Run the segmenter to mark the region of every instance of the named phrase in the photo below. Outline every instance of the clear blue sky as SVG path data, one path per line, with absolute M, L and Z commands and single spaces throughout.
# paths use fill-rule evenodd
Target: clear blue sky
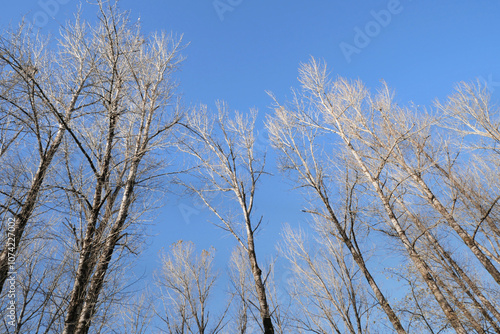
M 271 101 L 264 91 L 273 91 L 282 102 L 292 87 L 297 87 L 297 67 L 312 56 L 326 60 L 333 74 L 351 78 L 359 78 L 372 88 L 376 88 L 382 78 L 395 90 L 398 101 L 403 104 L 412 101 L 421 105 L 430 105 L 435 98 L 443 99 L 452 92 L 455 83 L 479 78 L 489 83 L 494 99 L 499 102 L 500 90 L 500 0 L 393 1 L 295 0 L 254 1 L 246 0 L 177 0 L 121 0 L 120 7 L 131 12 L 132 21 L 140 18 L 145 33 L 157 30 L 165 30 L 184 35 L 184 41 L 190 45 L 183 52 L 187 58 L 179 75 L 180 89 L 186 105 L 205 103 L 212 107 L 218 98 L 227 101 L 230 107 L 242 111 L 255 107 L 263 114 L 269 112 Z M 192 240 L 202 248 L 213 244 L 219 250 L 224 250 L 233 245 L 230 237 L 206 223 L 206 211 L 197 206 L 189 199 L 178 200 L 167 196 L 168 204 L 157 218 L 157 225 L 151 229 L 158 234 L 149 250 L 144 254 L 151 259 L 142 261 L 150 270 L 155 264 L 156 251 L 163 245 L 167 246 L 179 239 Z M 259 234 L 260 242 L 273 244 L 279 238 L 280 224 L 287 221 L 296 223 L 306 218 L 301 212 L 301 196 L 286 194 L 291 185 L 281 183 L 279 177 L 264 179 L 258 210 L 265 217 L 265 233 Z M 56 34 L 61 23 L 71 18 L 79 2 L 75 0 L 59 0 L 57 7 L 53 5 L 57 0 L 33 0 L 11 1 L 2 0 L 0 22 L 3 29 L 10 23 L 16 24 L 24 14 L 28 20 L 35 20 L 42 32 Z M 262 259 L 275 253 L 274 247 L 266 247 L 259 255 Z M 90 20 L 96 9 L 84 5 L 86 15 Z M 188 222 L 181 214 L 181 210 L 193 213 Z M 218 252 L 220 264 L 225 262 L 224 252 Z M 269 164 L 272 170 L 274 162 L 270 160 Z

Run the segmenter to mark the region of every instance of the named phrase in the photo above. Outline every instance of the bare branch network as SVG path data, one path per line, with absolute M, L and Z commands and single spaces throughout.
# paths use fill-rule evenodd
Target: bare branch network
M 288 102 L 270 94 L 273 111 L 262 119 L 255 110 L 236 112 L 220 101 L 213 110 L 206 106 L 182 107 L 174 74 L 182 63 L 183 39 L 159 31 L 146 36 L 113 1 L 97 1 L 97 22 L 87 23 L 79 14 L 63 28 L 56 41 L 41 35 L 25 22 L 0 36 L 0 298 L 1 331 L 7 333 L 164 333 L 243 334 L 268 333 L 500 333 L 500 220 L 499 109 L 491 104 L 488 90 L 479 84 L 459 84 L 454 95 L 430 108 L 398 105 L 390 88 L 385 83 L 373 94 L 359 81 L 331 77 L 324 63 L 313 59 L 299 68 L 299 87 Z M 208 221 L 222 234 L 234 240 L 234 249 L 226 268 L 217 267 L 215 246 L 200 252 L 192 242 L 180 240 L 163 248 L 155 275 L 139 280 L 131 274 L 148 238 L 143 231 L 163 203 L 175 200 L 179 193 L 202 202 L 210 214 Z M 260 195 L 269 179 L 282 177 L 290 181 L 294 192 L 303 195 L 303 203 L 296 213 L 304 222 L 300 229 L 283 221 L 268 222 L 282 226 L 282 235 L 269 235 Z M 268 149 L 257 143 L 259 122 L 264 122 L 271 145 Z M 277 157 L 278 169 L 266 160 L 266 156 Z

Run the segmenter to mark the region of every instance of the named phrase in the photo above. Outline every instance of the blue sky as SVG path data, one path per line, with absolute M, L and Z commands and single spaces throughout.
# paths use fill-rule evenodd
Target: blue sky
M 411 101 L 421 105 L 430 105 L 435 98 L 443 99 L 452 92 L 455 82 L 479 79 L 487 82 L 496 102 L 500 94 L 500 0 L 449 1 L 386 0 L 382 1 L 298 0 L 251 1 L 247 0 L 181 0 L 122 0 L 119 7 L 130 12 L 132 21 L 140 19 L 145 33 L 162 30 L 184 35 L 184 42 L 189 44 L 183 53 L 187 58 L 178 77 L 185 105 L 190 106 L 201 102 L 213 107 L 216 100 L 226 100 L 230 108 L 244 111 L 254 107 L 260 110 L 261 120 L 270 110 L 271 100 L 265 91 L 272 91 L 282 101 L 290 95 L 290 87 L 298 87 L 297 70 L 300 63 L 308 61 L 311 56 L 325 60 L 333 74 L 364 81 L 368 87 L 375 89 L 383 78 L 396 92 L 396 98 L 402 105 Z M 218 263 L 226 262 L 225 251 L 234 245 L 231 238 L 207 223 L 206 211 L 189 198 L 177 199 L 168 195 L 166 207 L 158 214 L 152 233 L 157 234 L 141 262 L 149 270 L 156 265 L 156 253 L 160 247 L 169 245 L 179 239 L 192 240 L 201 247 L 215 246 L 218 250 Z M 270 158 L 269 167 L 276 176 L 263 179 L 258 210 L 265 218 L 265 231 L 259 235 L 259 242 L 266 245 L 258 255 L 263 259 L 275 253 L 274 245 L 283 222 L 302 223 L 307 217 L 300 213 L 302 197 L 289 193 L 290 184 L 284 183 L 274 168 L 274 162 Z M 79 2 L 75 0 L 36 0 L 4 1 L 1 8 L 0 23 L 3 29 L 10 23 L 16 24 L 24 14 L 28 20 L 35 20 L 42 32 L 56 35 L 61 24 L 72 17 Z M 84 16 L 92 20 L 95 9 L 84 4 Z M 266 144 L 264 131 L 260 144 Z M 257 128 L 263 131 L 263 125 L 259 124 Z

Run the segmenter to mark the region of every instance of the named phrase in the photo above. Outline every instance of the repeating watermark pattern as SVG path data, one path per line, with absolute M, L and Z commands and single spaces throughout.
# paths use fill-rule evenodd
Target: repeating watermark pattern
M 15 219 L 9 217 L 7 224 L 7 240 L 8 262 L 8 277 L 6 281 L 7 285 L 7 293 L 8 299 L 6 310 L 7 308 L 7 324 L 10 326 L 16 326 L 16 278 L 17 274 L 16 270 L 15 241 Z
M 196 216 L 200 214 L 201 210 L 205 208 L 205 205 L 202 203 L 198 203 L 198 201 L 194 201 L 191 205 L 184 203 L 180 203 L 178 206 L 179 211 L 181 214 L 183 218 L 184 223 L 187 225 L 191 224 L 191 218 L 192 216 Z
M 243 0 L 214 0 L 212 4 L 213 4 L 213 7 L 221 22 L 224 21 L 225 15 L 229 12 L 233 12 L 236 7 L 240 6 L 243 2 Z
M 256 323 L 252 321 L 248 323 L 246 327 L 246 333 L 258 333 L 263 331 L 261 327 Z
M 285 288 L 285 289 L 289 289 L 298 283 L 296 278 L 295 273 L 290 270 L 289 270 L 286 269 L 282 271 L 281 280 L 282 283 Z
M 51 17 L 53 20 L 58 13 L 60 9 L 60 5 L 66 4 L 71 0 L 39 0 L 37 3 L 41 9 L 34 13 L 33 18 L 33 22 L 35 26 L 41 28 L 48 24 Z
M 269 138 L 269 134 L 267 129 L 263 127 L 263 129 L 256 131 L 256 134 L 254 146 L 254 150 L 258 151 L 259 152 L 267 152 L 268 148 L 271 146 L 271 142 Z
M 497 87 L 500 87 L 500 81 L 495 81 L 493 78 L 493 74 L 489 74 L 486 79 L 482 76 L 478 76 L 480 77 L 478 78 L 481 83 L 485 85 L 486 89 L 488 89 L 489 93 L 492 94 L 494 93 Z
M 399 14 L 404 10 L 400 0 L 389 0 L 386 9 L 382 9 L 378 11 L 372 10 L 371 9 L 370 14 L 373 19 L 367 22 L 364 27 L 354 26 L 354 35 L 352 43 L 340 42 L 339 46 L 347 62 L 350 63 L 354 54 L 360 54 L 362 50 L 369 46 L 372 40 L 378 36 L 384 28 L 388 26 L 391 23 L 394 16 Z

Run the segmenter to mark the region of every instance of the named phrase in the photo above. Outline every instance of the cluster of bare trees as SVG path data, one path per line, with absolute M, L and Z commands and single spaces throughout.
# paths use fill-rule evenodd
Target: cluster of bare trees
M 93 333 L 110 331 L 126 282 L 120 282 L 128 254 L 136 253 L 137 239 L 141 239 L 137 225 L 152 205 L 148 198 L 158 185 L 157 179 L 165 170 L 163 159 L 159 154 L 168 143 L 168 136 L 179 119 L 173 96 L 175 85 L 171 78 L 180 61 L 179 52 L 180 40 L 165 34 L 141 35 L 140 26 L 130 24 L 126 14 L 119 11 L 114 3 L 100 2 L 98 8 L 98 21 L 92 25 L 78 18 L 64 27 L 59 39 L 55 41 L 42 37 L 24 23 L 17 29 L 5 33 L 0 40 L 0 104 L 2 123 L 1 143 L 2 175 L 0 188 L 2 220 L 14 219 L 13 233 L 14 247 L 4 247 L 8 235 L 4 224 L 1 231 L 0 288 L 4 286 L 10 271 L 8 258 L 16 258 L 17 304 L 15 327 L 5 323 L 2 332 L 28 333 Z M 7 300 L 3 290 L 1 300 Z
M 462 84 L 446 102 L 437 103 L 435 110 L 429 111 L 414 107 L 402 107 L 393 102 L 393 94 L 385 84 L 373 95 L 360 82 L 328 78 L 326 66 L 313 60 L 300 68 L 301 88 L 290 102 L 281 103 L 275 98 L 274 114 L 268 116 L 266 123 L 271 143 L 277 154 L 280 168 L 308 196 L 303 211 L 310 214 L 312 222 L 307 230 L 297 230 L 285 225 L 279 249 L 282 258 L 288 260 L 294 279 L 279 288 L 286 290 L 291 301 L 285 309 L 271 292 L 271 269 L 264 276 L 256 257 L 255 232 L 260 223 L 254 226 L 252 215 L 257 182 L 265 173 L 263 161 L 254 148 L 256 114 L 252 111 L 246 118 L 237 112 L 232 118 L 223 103 L 212 116 L 204 106 L 187 115 L 177 144 L 180 151 L 194 157 L 188 173 L 176 180 L 203 201 L 216 217 L 215 225 L 233 235 L 239 244 L 229 276 L 232 299 L 217 323 L 238 333 L 265 332 L 296 333 L 445 333 L 500 333 L 499 297 L 498 166 L 498 112 L 490 104 L 488 92 L 479 86 Z M 260 328 L 248 330 L 246 325 L 253 308 L 259 311 Z
M 291 261 L 299 279 L 323 292 L 319 295 L 302 289 L 297 297 L 315 305 L 304 309 L 311 314 L 304 327 L 314 332 L 372 332 L 369 319 L 374 300 L 397 332 L 424 332 L 437 333 L 452 329 L 458 333 L 498 333 L 500 321 L 498 299 L 499 269 L 498 198 L 498 110 L 492 109 L 487 91 L 472 85 L 459 86 L 456 93 L 433 112 L 400 106 L 395 103 L 391 92 L 385 85 L 375 94 L 371 94 L 360 82 L 329 78 L 325 66 L 313 60 L 300 69 L 302 88 L 289 103 L 281 104 L 276 101 L 275 115 L 269 118 L 268 126 L 273 144 L 280 153 L 281 168 L 285 170 L 314 196 L 307 209 L 317 221 L 320 250 L 314 257 L 304 248 L 301 234 L 287 232 L 285 254 Z M 397 300 L 390 301 L 370 263 L 380 264 L 375 255 L 368 261 L 371 250 L 390 244 L 399 254 L 399 268 L 394 272 L 405 284 L 400 285 L 407 295 L 400 305 Z M 369 285 L 358 289 L 357 284 Z
M 256 146 L 256 124 L 261 121 L 255 111 L 238 114 L 219 102 L 214 113 L 204 106 L 180 113 L 172 75 L 181 61 L 181 40 L 162 33 L 146 36 L 112 2 L 98 2 L 97 23 L 91 24 L 77 17 L 64 27 L 57 41 L 41 36 L 24 23 L 0 37 L 0 218 L 15 223 L 0 225 L 0 284 L 2 333 L 28 333 L 258 333 L 500 333 L 500 220 L 499 113 L 491 104 L 486 89 L 463 83 L 452 96 L 430 111 L 398 105 L 386 84 L 373 95 L 361 82 L 328 77 L 326 66 L 314 60 L 300 68 L 300 89 L 284 104 L 274 97 L 274 111 L 264 122 L 281 171 L 306 195 L 302 211 L 310 222 L 303 230 L 285 225 L 277 250 L 282 261 L 287 260 L 292 279 L 286 283 L 275 280 L 274 264 L 263 260 L 270 250 L 257 241 L 265 217 L 257 212 L 256 205 L 260 184 L 272 176 L 266 165 L 266 153 Z M 198 255 L 192 242 L 178 241 L 163 256 L 153 284 L 144 292 L 130 292 L 125 273 L 142 247 L 141 223 L 156 205 L 155 194 L 164 188 L 168 164 L 167 151 L 182 157 L 169 183 L 200 199 L 211 212 L 213 224 L 233 239 L 236 246 L 226 271 L 214 268 L 215 249 L 204 250 Z M 8 322 L 6 303 L 10 300 L 7 280 L 16 281 L 14 324 Z M 216 296 L 224 283 L 225 297 Z

